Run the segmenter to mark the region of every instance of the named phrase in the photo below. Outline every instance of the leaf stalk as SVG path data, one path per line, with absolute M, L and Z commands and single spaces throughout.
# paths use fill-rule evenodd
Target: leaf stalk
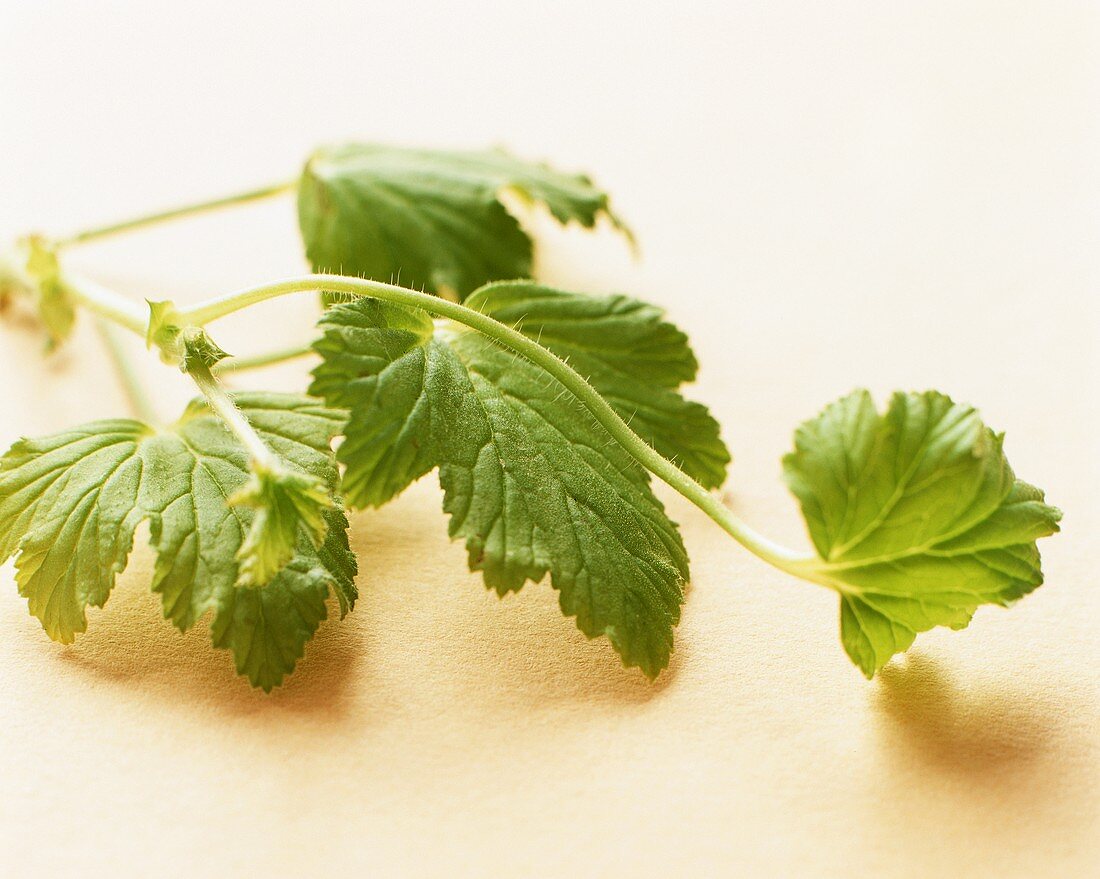
M 92 280 L 69 272 L 62 272 L 61 276 L 62 280 L 77 303 L 98 315 L 144 337 L 149 326 L 149 313 L 147 308 Z
M 298 345 L 240 357 L 232 356 L 217 363 L 213 369 L 215 375 L 231 372 L 237 372 L 255 369 L 305 357 L 315 353 L 310 345 Z
M 54 240 L 53 244 L 59 249 L 107 238 L 123 233 L 178 219 L 271 198 L 292 192 L 297 188 L 297 180 L 275 184 L 215 199 L 202 201 L 167 210 L 130 219 L 104 226 L 96 227 L 74 233 L 66 237 Z
M 750 552 L 778 568 L 803 578 L 811 558 L 794 552 L 760 534 L 736 517 L 720 500 L 641 439 L 581 375 L 550 351 L 511 327 L 471 308 L 432 295 L 377 281 L 326 274 L 313 274 L 248 288 L 209 300 L 181 312 L 181 320 L 199 326 L 260 302 L 290 294 L 320 290 L 368 297 L 423 310 L 434 316 L 448 319 L 477 331 L 513 350 L 544 369 L 576 396 L 589 412 L 636 461 L 700 509 Z
M 814 559 L 771 541 L 735 516 L 719 499 L 638 436 L 583 376 L 549 350 L 504 323 L 464 305 L 429 294 L 373 280 L 326 274 L 311 274 L 247 288 L 202 302 L 177 314 L 180 324 L 198 327 L 264 301 L 295 293 L 323 291 L 377 299 L 423 310 L 436 317 L 448 319 L 479 332 L 514 351 L 546 370 L 575 396 L 589 412 L 636 461 L 696 506 L 747 550 L 777 568 L 802 579 L 814 580 Z M 188 371 L 210 405 L 242 443 L 259 468 L 278 468 L 278 458 L 260 439 L 209 367 L 196 367 Z M 150 321 L 138 305 L 88 279 L 64 275 L 81 305 L 145 337 Z M 235 368 L 231 361 L 217 371 L 243 369 L 306 354 L 306 348 L 240 358 Z
M 279 458 L 264 442 L 238 407 L 224 387 L 217 380 L 208 367 L 196 364 L 188 372 L 210 407 L 223 421 L 249 454 L 255 469 L 270 472 L 279 472 L 282 466 Z

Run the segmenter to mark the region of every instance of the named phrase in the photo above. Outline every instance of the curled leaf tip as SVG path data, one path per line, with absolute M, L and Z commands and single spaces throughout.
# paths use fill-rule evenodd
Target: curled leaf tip
M 272 580 L 297 552 L 300 532 L 304 532 L 314 547 L 322 546 L 329 528 L 324 514 L 335 505 L 327 485 L 315 476 L 287 468 L 254 466 L 246 483 L 227 499 L 230 505 L 248 507 L 255 511 L 249 530 L 237 553 L 238 567 L 237 586 L 248 588 L 262 587 Z

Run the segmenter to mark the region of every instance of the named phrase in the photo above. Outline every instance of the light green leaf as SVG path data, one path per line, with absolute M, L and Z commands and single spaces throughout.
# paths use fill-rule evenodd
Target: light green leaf
M 474 332 L 445 321 L 433 322 L 426 313 L 363 300 L 331 309 L 322 320 L 323 337 L 316 346 L 323 359 L 310 392 L 324 396 L 329 404 L 351 409 L 339 458 L 347 467 L 343 488 L 352 505 L 381 503 L 418 476 L 438 466 L 453 537 L 465 538 L 471 569 L 484 571 L 485 584 L 503 594 L 550 574 L 564 613 L 577 618 L 578 627 L 590 637 L 606 634 L 627 665 L 636 665 L 652 677 L 668 664 L 688 562 L 677 530 L 649 488 L 648 475 L 557 381 L 540 368 Z
M 355 602 L 355 560 L 348 550 L 345 517 L 337 508 L 326 512 L 328 538 L 319 550 L 304 532 L 299 535 L 297 554 L 264 589 L 237 589 L 237 554 L 253 518 L 248 508 L 227 506 L 226 499 L 245 484 L 249 476 L 248 454 L 204 405 L 196 401 L 172 429 L 161 433 L 140 422 L 126 419 L 98 421 L 48 437 L 17 442 L 0 462 L 0 559 L 15 555 L 18 587 L 50 636 L 67 644 L 86 629 L 86 608 L 105 604 L 117 574 L 125 568 L 137 525 L 147 518 L 157 558 L 152 588 L 163 597 L 165 616 L 184 631 L 210 611 L 213 643 L 232 652 L 239 672 L 267 691 L 291 671 L 326 612 L 325 601 L 333 589 L 344 612 Z M 328 444 L 342 417 L 309 398 L 278 394 L 240 394 L 235 400 L 266 442 L 293 466 L 330 486 L 337 476 Z
M 986 427 L 975 410 L 936 392 L 895 394 L 885 415 L 879 415 L 868 392 L 861 390 L 831 405 L 796 431 L 795 450 L 783 460 L 787 482 L 799 501 L 819 558 L 805 574 L 837 590 L 841 597 L 841 639 L 850 657 L 869 678 L 897 653 L 909 648 L 917 633 L 939 626 L 964 628 L 980 604 L 1008 605 L 1043 583 L 1036 539 L 1057 532 L 1060 511 L 1043 503 L 1043 492 L 1017 479 L 1003 453 L 1003 438 Z
M 315 270 L 355 275 L 461 297 L 488 281 L 526 277 L 531 273 L 533 243 L 499 199 L 501 191 L 508 189 L 531 201 L 543 202 L 560 223 L 575 221 L 590 229 L 602 213 L 629 235 L 609 209 L 608 198 L 586 176 L 562 174 L 546 166 L 521 161 L 500 150 L 472 151 L 427 151 L 358 143 L 321 149 L 309 159 L 300 181 L 298 201 L 299 221 L 308 256 Z

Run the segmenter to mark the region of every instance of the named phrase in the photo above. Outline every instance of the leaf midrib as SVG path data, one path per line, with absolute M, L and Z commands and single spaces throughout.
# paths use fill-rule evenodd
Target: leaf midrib
M 849 563 L 839 563 L 831 561 L 846 554 L 863 542 L 879 528 L 909 490 L 911 480 L 924 461 L 932 445 L 932 438 L 945 420 L 941 417 L 924 436 L 919 450 L 910 466 L 899 480 L 895 489 L 876 515 L 863 529 L 843 544 L 830 548 L 828 563 L 840 567 L 857 567 L 866 560 L 859 560 Z M 938 536 L 923 548 L 903 552 L 899 557 L 916 554 L 936 544 L 953 538 L 975 526 L 979 522 L 967 522 L 961 529 Z M 885 438 L 881 436 L 876 438 L 876 447 L 872 452 L 872 456 L 878 453 Z M 966 413 L 949 429 L 954 429 L 971 413 Z M 861 477 L 871 468 L 871 458 Z M 885 561 L 891 560 L 891 554 L 881 557 Z

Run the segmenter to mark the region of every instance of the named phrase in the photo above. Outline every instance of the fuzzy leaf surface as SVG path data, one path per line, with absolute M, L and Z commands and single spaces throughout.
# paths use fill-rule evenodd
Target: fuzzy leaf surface
M 325 360 L 316 370 L 311 392 L 351 412 L 338 455 L 347 468 L 342 489 L 352 505 L 380 504 L 417 477 L 438 467 L 451 536 L 465 540 L 471 569 L 482 571 L 487 586 L 503 594 L 549 575 L 564 610 L 589 637 L 606 634 L 627 665 L 636 665 L 652 677 L 667 665 L 687 574 L 687 559 L 677 530 L 649 488 L 647 473 L 619 446 L 568 391 L 542 369 L 479 334 L 447 321 L 433 321 L 426 313 L 365 299 L 332 308 L 322 319 L 323 338 L 315 346 Z
M 719 425 L 704 405 L 686 399 L 677 391 L 682 384 L 694 381 L 699 367 L 685 334 L 666 320 L 658 307 L 624 295 L 598 297 L 561 291 L 530 282 L 496 282 L 474 292 L 465 303 L 515 328 L 562 358 L 589 381 L 638 435 L 708 489 L 722 485 L 731 456 L 720 436 Z

